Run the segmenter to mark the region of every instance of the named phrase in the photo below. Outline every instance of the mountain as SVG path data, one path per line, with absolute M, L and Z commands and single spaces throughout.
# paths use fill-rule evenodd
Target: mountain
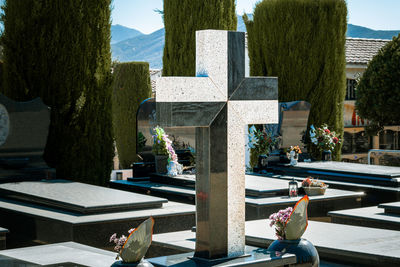
M 162 69 L 162 59 L 164 43 L 164 38 L 165 32 L 164 28 L 159 30 L 147 35 L 143 34 L 133 38 L 127 39 L 111 45 L 112 53 L 113 60 L 117 60 L 121 62 L 132 61 L 144 61 L 149 62 L 151 69 Z
M 120 25 L 113 25 L 114 31 L 112 27 L 113 40 L 120 38 L 123 40 L 115 43 L 111 42 L 112 54 L 113 60 L 117 60 L 122 62 L 131 61 L 146 61 L 150 63 L 150 69 L 162 69 L 162 59 L 164 43 L 164 38 L 165 30 L 161 29 L 148 35 L 143 34 L 136 30 L 127 28 Z M 400 32 L 400 31 L 374 30 L 368 28 L 350 24 L 348 24 L 347 37 L 360 38 L 388 39 L 392 39 L 393 36 L 397 36 Z M 237 27 L 238 31 L 247 31 L 243 21 L 242 16 L 238 16 L 238 22 Z M 248 14 L 249 19 L 252 19 L 252 14 Z M 129 36 L 129 34 L 133 34 L 136 33 L 136 36 Z M 121 32 L 126 31 L 126 34 Z
M 364 27 L 351 24 L 348 24 L 347 35 L 349 37 L 365 38 L 382 39 L 389 39 L 391 40 L 393 36 L 397 36 L 400 32 L 400 30 L 395 31 L 383 30 L 374 30 Z
M 135 29 L 133 29 L 120 25 L 116 24 L 118 25 L 112 25 L 111 28 L 111 44 L 119 42 L 123 40 L 135 37 L 144 34 L 139 31 Z

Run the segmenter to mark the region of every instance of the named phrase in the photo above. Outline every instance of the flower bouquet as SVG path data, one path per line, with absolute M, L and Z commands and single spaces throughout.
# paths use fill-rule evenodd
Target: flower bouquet
M 167 173 L 167 171 L 169 175 L 175 176 L 182 173 L 182 165 L 178 163 L 178 158 L 172 145 L 172 141 L 168 137 L 163 128 L 158 126 L 153 129 L 154 133 L 153 138 L 154 141 L 153 146 L 153 154 L 155 155 L 156 169 L 157 173 Z
M 269 132 L 264 129 L 259 131 L 254 125 L 249 128 L 248 143 L 250 150 L 250 167 L 252 168 L 256 167 L 259 163 L 259 157 L 263 155 L 267 157 L 271 151 L 274 146 L 276 146 L 279 140 L 273 137 L 272 133 Z
M 297 165 L 298 157 L 299 154 L 302 153 L 302 152 L 299 146 L 291 146 L 287 155 L 290 160 L 290 165 L 295 166 L 293 165 Z
M 331 160 L 331 155 L 336 146 L 337 145 L 341 143 L 341 140 L 339 136 L 333 131 L 328 130 L 328 125 L 324 124 L 320 127 L 315 128 L 312 124 L 310 127 L 310 133 L 311 143 L 315 146 L 322 152 L 328 155 L 326 159 L 323 156 L 323 160 Z
M 280 210 L 276 213 L 271 214 L 269 218 L 270 222 L 270 227 L 275 226 L 275 233 L 279 241 L 280 240 L 296 240 L 301 238 L 306 229 L 308 224 L 307 219 L 307 208 L 309 200 L 307 196 L 305 196 L 297 202 L 294 208 L 290 207 Z
M 312 179 L 314 178 L 310 176 L 308 177 L 302 181 L 302 186 L 306 194 L 310 196 L 320 195 L 324 195 L 326 190 L 329 187 L 326 184 L 316 179 Z

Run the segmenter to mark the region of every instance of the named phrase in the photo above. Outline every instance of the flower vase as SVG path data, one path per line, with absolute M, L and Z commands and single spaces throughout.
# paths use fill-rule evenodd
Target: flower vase
M 329 150 L 324 150 L 322 153 L 322 161 L 332 161 L 332 152 Z
M 268 251 L 276 251 L 284 253 L 288 253 L 295 254 L 297 259 L 296 264 L 307 266 L 319 266 L 319 257 L 318 253 L 316 249 L 311 242 L 305 239 L 301 238 L 296 240 L 276 240 L 268 247 Z
M 289 155 L 290 161 L 290 165 L 293 166 L 297 165 L 298 159 L 298 153 L 297 153 L 294 151 L 290 151 Z
M 168 157 L 167 155 L 155 155 L 155 165 L 156 173 L 162 174 L 166 174 L 167 173 Z

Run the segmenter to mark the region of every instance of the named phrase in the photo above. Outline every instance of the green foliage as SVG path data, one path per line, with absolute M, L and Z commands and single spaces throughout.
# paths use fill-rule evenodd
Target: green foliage
M 299 100 L 308 101 L 312 105 L 308 124 L 320 125 L 326 123 L 340 135 L 343 136 L 343 106 L 345 95 L 345 43 L 347 10 L 345 0 L 321 0 L 317 1 L 301 0 L 264 0 L 256 5 L 253 16 L 253 21 L 249 21 L 247 16 L 243 16 L 248 34 L 248 44 L 250 63 L 250 72 L 252 76 L 279 76 L 279 102 Z M 334 151 L 340 156 L 341 145 Z
M 374 58 L 370 61 L 366 70 L 363 74 L 356 88 L 356 108 L 359 115 L 365 119 L 372 121 L 372 125 L 368 128 L 375 129 L 375 133 L 381 129 L 385 125 L 400 125 L 400 33 L 399 36 L 393 38 L 388 44 L 384 46 Z
M 111 66 L 110 41 L 110 8 L 111 0 L 81 0 L 73 1 L 51 0 L 26 0 L 22 1 L 6 0 L 2 19 L 4 23 L 4 32 L 2 38 L 4 49 L 4 72 L 5 94 L 16 100 L 29 100 L 36 97 L 41 97 L 45 103 L 51 107 L 51 121 L 45 155 L 45 159 L 49 165 L 56 168 L 58 177 L 95 184 L 103 185 L 109 180 L 113 157 L 111 107 L 111 86 L 112 78 L 110 70 Z
M 150 97 L 152 92 L 150 83 L 149 64 L 146 62 L 129 62 L 127 63 L 119 63 L 114 67 L 113 100 L 113 122 L 114 132 L 120 164 L 122 168 L 129 168 L 131 164 L 137 160 L 137 152 L 139 148 L 136 147 L 137 125 L 136 119 L 137 111 L 142 101 Z
M 211 29 L 232 30 L 236 30 L 237 24 L 237 20 L 235 8 L 235 0 L 204 0 L 200 1 L 196 0 L 164 0 L 165 43 L 163 57 L 163 76 L 195 76 L 195 32 L 198 30 Z

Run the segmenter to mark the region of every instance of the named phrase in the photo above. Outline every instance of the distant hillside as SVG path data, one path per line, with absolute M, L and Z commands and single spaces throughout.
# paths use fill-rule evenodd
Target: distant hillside
M 117 60 L 121 62 L 132 61 L 144 61 L 149 62 L 151 69 L 158 69 L 162 68 L 162 59 L 164 43 L 164 38 L 165 32 L 164 28 L 150 34 L 146 35 L 143 34 L 136 37 L 125 40 L 111 45 L 112 53 L 113 60 Z
M 394 37 L 392 36 L 397 36 L 400 32 L 400 30 L 395 31 L 383 30 L 373 30 L 365 27 L 349 24 L 348 23 L 347 36 L 350 37 L 364 38 L 383 39 L 391 39 Z
M 151 34 L 147 35 L 143 34 L 136 30 L 127 28 L 119 25 L 113 25 L 112 27 L 113 41 L 119 38 L 123 40 L 116 43 L 112 43 L 112 54 L 113 60 L 118 60 L 122 62 L 131 61 L 146 61 L 150 63 L 150 68 L 154 69 L 158 69 L 162 68 L 162 59 L 164 43 L 164 38 L 165 30 L 161 29 Z M 373 30 L 368 28 L 350 24 L 348 24 L 347 36 L 355 38 L 391 39 L 393 36 L 397 36 L 400 32 L 400 31 L 393 31 Z M 237 30 L 240 31 L 246 32 L 246 28 L 241 16 L 238 16 Z M 136 33 L 137 35 L 132 37 L 128 34 L 133 34 Z M 252 19 L 252 14 L 248 14 L 249 18 Z M 126 34 L 121 33 L 126 30 Z
M 135 29 L 133 29 L 120 25 L 116 24 L 118 25 L 112 25 L 111 28 L 111 44 L 119 42 L 123 40 L 124 40 L 138 36 L 144 34 L 139 31 Z

